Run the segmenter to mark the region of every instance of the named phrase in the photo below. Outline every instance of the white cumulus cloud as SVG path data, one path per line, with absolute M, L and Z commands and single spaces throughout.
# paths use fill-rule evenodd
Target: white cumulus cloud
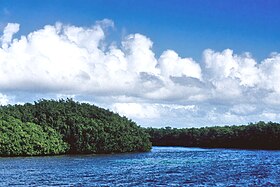
M 180 77 L 183 76 L 193 77 L 194 78 L 201 79 L 201 70 L 200 65 L 190 58 L 180 58 L 178 54 L 175 51 L 169 50 L 165 51 L 164 51 L 159 60 L 159 65 L 162 75 L 167 77 L 172 76 Z
M 0 40 L 2 44 L 2 48 L 7 48 L 10 43 L 11 43 L 13 35 L 19 31 L 19 24 L 15 23 L 8 23 L 3 32 L 3 34 Z
M 10 103 L 10 100 L 8 96 L 1 93 L 0 94 L 0 107 L 2 105 L 6 105 Z
M 215 51 L 207 48 L 202 54 L 202 62 L 196 62 L 193 58 L 181 56 L 172 49 L 164 50 L 158 59 L 153 50 L 153 41 L 148 37 L 139 33 L 129 34 L 123 38 L 119 45 L 114 42 L 107 42 L 107 34 L 114 25 L 113 21 L 106 19 L 97 22 L 91 27 L 81 27 L 59 23 L 52 25 L 47 25 L 26 35 L 15 38 L 15 34 L 19 31 L 20 25 L 16 23 L 10 23 L 4 28 L 3 33 L 0 37 L 0 94 L 0 104 L 7 104 L 11 102 L 10 98 L 14 98 L 15 102 L 21 102 L 25 99 L 22 93 L 31 97 L 37 98 L 43 94 L 47 94 L 49 99 L 53 93 L 54 98 L 68 96 L 83 100 L 90 97 L 94 98 L 115 111 L 141 121 L 147 124 L 151 121 L 162 119 L 180 126 L 192 124 L 197 125 L 224 123 L 241 123 L 269 119 L 279 121 L 280 103 L 280 53 L 274 53 L 263 61 L 257 62 L 250 53 L 234 54 L 233 50 Z
M 127 117 L 134 118 L 141 118 L 139 119 L 148 118 L 156 118 L 160 117 L 159 111 L 157 110 L 156 106 L 148 104 L 132 103 L 115 103 L 112 108 L 115 111 L 122 115 L 129 116 Z

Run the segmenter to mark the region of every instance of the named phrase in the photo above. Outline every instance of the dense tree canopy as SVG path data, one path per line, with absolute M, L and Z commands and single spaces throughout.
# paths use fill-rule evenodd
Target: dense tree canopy
M 0 156 L 15 156 L 64 154 L 109 153 L 134 152 L 149 151 L 151 148 L 151 144 L 161 146 L 186 146 L 190 147 L 231 148 L 268 149 L 280 149 L 280 124 L 270 122 L 268 123 L 260 122 L 253 124 L 238 126 L 211 127 L 180 129 L 168 127 L 159 129 L 155 128 L 141 128 L 132 121 L 115 113 L 109 111 L 89 104 L 76 102 L 70 99 L 57 101 L 53 100 L 41 100 L 33 104 L 27 103 L 23 105 L 9 105 L 0 107 Z
M 24 123 L 19 120 L 12 117 L 1 117 L 0 122 L 0 155 L 7 156 L 17 156 L 22 155 L 20 156 L 31 155 L 41 155 L 58 154 L 63 153 L 68 150 L 68 145 L 62 140 L 62 136 L 57 132 L 53 129 L 49 127 L 42 127 L 33 123 L 28 122 Z
M 51 100 L 41 100 L 32 104 L 28 103 L 23 105 L 14 105 L 2 106 L 0 109 L 0 116 L 12 116 L 18 123 L 19 128 L 24 125 L 25 129 L 39 127 L 42 129 L 53 129 L 61 135 L 63 141 L 61 145 L 63 148 L 64 142 L 68 145 L 70 149 L 64 149 L 65 153 L 79 154 L 84 153 L 109 153 L 128 152 L 149 151 L 151 148 L 151 144 L 147 133 L 133 122 L 125 117 L 120 117 L 119 115 L 104 109 L 89 104 L 76 102 L 70 99 L 57 101 Z M 2 149 L 0 149 L 1 155 L 9 155 Z M 18 133 L 14 133 L 13 138 L 19 138 Z M 57 154 L 62 152 L 51 152 L 45 154 Z M 14 125 L 8 121 L 3 121 L 4 123 L 8 122 L 10 127 Z M 0 134 L 4 136 L 3 130 Z M 18 153 L 12 153 L 9 154 L 13 154 L 18 155 Z M 37 155 L 36 152 L 31 155 Z M 42 154 L 42 152 L 38 152 L 38 154 Z
M 280 124 L 269 122 L 270 123 L 258 122 L 258 123 L 246 125 L 239 126 L 209 127 L 197 128 L 179 129 L 167 127 L 158 129 L 154 128 L 147 128 L 146 132 L 150 134 L 151 138 L 150 139 L 153 145 L 164 146 L 178 146 L 197 147 L 220 148 L 234 148 L 257 149 L 280 149 Z

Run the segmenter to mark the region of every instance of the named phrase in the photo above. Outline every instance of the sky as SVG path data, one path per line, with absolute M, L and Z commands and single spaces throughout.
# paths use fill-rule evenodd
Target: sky
M 80 102 L 88 102 L 111 110 L 132 119 L 143 127 L 192 127 L 248 124 L 249 122 L 266 121 L 280 122 L 280 34 L 280 2 L 276 0 L 218 0 L 214 1 L 204 0 L 166 0 L 156 1 L 144 0 L 140 1 L 130 0 L 116 1 L 92 0 L 51 0 L 47 1 L 33 0 L 0 0 L 0 105 L 29 103 L 43 98 L 48 99 L 72 98 Z

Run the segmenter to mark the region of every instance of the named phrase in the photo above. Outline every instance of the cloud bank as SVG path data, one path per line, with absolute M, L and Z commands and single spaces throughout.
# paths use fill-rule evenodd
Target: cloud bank
M 102 99 L 101 104 L 115 111 L 132 118 L 145 126 L 155 125 L 160 126 L 170 125 L 177 126 L 197 126 L 247 123 L 251 121 L 267 120 L 279 121 L 280 99 L 280 53 L 273 53 L 267 58 L 257 63 L 250 53 L 236 54 L 229 48 L 219 52 L 207 48 L 202 54 L 203 59 L 200 63 L 189 57 L 182 57 L 171 49 L 166 50 L 157 59 L 152 49 L 153 43 L 147 36 L 138 33 L 127 35 L 118 46 L 115 42 L 108 43 L 106 35 L 114 24 L 111 20 L 105 19 L 90 27 L 81 27 L 59 23 L 52 25 L 47 25 L 43 28 L 32 32 L 27 35 L 18 38 L 12 37 L 20 30 L 20 25 L 16 23 L 9 23 L 4 29 L 0 41 L 0 104 L 4 105 L 14 101 L 23 102 L 24 98 L 18 99 L 20 93 L 27 93 L 31 95 L 42 94 L 71 95 L 75 97 L 89 96 Z

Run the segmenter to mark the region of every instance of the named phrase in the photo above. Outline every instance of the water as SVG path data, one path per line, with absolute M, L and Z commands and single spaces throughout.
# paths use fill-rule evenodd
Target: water
M 231 150 L 227 149 L 208 149 L 192 148 L 170 147 L 153 147 L 152 151 L 148 153 L 122 154 L 109 155 L 65 156 L 43 157 L 0 158 L 0 186 L 280 186 L 280 151 Z

